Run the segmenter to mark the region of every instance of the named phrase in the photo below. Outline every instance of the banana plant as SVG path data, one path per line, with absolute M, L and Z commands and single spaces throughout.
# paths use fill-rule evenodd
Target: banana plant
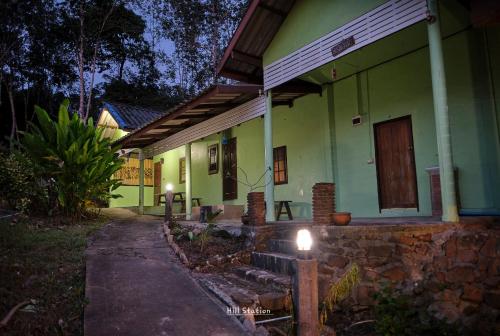
M 40 174 L 53 183 L 56 191 L 59 206 L 64 214 L 76 218 L 81 216 L 85 211 L 87 205 L 98 200 L 106 200 L 122 196 L 110 193 L 121 185 L 120 181 L 113 178 L 113 174 L 121 168 L 123 162 L 116 153 L 119 147 L 113 145 L 109 139 L 102 137 L 103 129 L 95 127 L 91 117 L 86 123 L 75 113 L 70 117 L 68 109 L 69 101 L 65 100 L 60 106 L 57 121 L 53 121 L 45 110 L 36 105 L 35 109 L 38 125 L 30 124 L 29 130 L 23 134 L 21 144 L 36 166 Z

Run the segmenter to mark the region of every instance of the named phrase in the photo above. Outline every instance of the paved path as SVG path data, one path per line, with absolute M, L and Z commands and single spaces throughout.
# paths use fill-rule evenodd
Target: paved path
M 159 220 L 144 216 L 119 221 L 109 224 L 99 232 L 91 242 L 87 250 L 86 293 L 89 303 L 85 310 L 84 332 L 86 336 L 138 335 L 143 336 L 168 335 L 243 335 L 244 331 L 237 322 L 230 317 L 194 282 L 167 245 L 163 236 Z

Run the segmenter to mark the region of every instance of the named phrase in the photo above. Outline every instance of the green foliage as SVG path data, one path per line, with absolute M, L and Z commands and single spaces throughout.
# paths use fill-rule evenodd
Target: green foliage
M 37 207 L 42 208 L 46 204 L 47 196 L 41 187 L 38 179 L 35 175 L 32 162 L 26 156 L 19 152 L 12 152 L 11 154 L 0 154 L 0 199 L 11 208 L 25 213 Z
M 216 226 L 216 225 L 212 223 L 208 223 L 205 229 L 203 229 L 197 237 L 200 243 L 200 251 L 203 252 L 204 248 L 206 245 L 210 240 L 212 236 L 211 236 Z
M 426 310 L 419 310 L 412 306 L 410 297 L 403 295 L 396 295 L 390 286 L 384 286 L 381 291 L 374 294 L 374 297 L 377 303 L 375 306 L 375 313 L 376 321 L 375 328 L 378 335 L 389 336 L 453 336 L 464 335 L 458 331 L 457 326 L 446 323 L 446 321 L 437 319 L 429 315 Z
M 83 335 L 83 312 L 86 304 L 85 291 L 85 259 L 84 254 L 88 236 L 103 226 L 106 221 L 102 216 L 96 220 L 80 222 L 75 225 L 61 226 L 54 227 L 48 222 L 33 221 L 29 218 L 24 218 L 15 223 L 0 219 L 0 254 L 2 258 L 0 265 L 0 308 L 3 317 L 11 308 L 22 301 L 30 299 L 36 300 L 33 306 L 34 313 L 17 312 L 5 328 L 0 328 L 0 335 Z
M 354 263 L 351 267 L 337 282 L 332 284 L 329 289 L 327 294 L 323 302 L 322 309 L 320 316 L 320 324 L 322 329 L 328 318 L 328 314 L 333 312 L 334 307 L 336 303 L 344 299 L 349 296 L 355 286 L 359 283 L 360 279 L 360 275 L 359 266 Z
M 76 113 L 70 119 L 68 111 L 68 102 L 67 100 L 60 106 L 57 122 L 51 120 L 46 111 L 37 106 L 35 110 L 40 127 L 32 124 L 30 132 L 25 132 L 22 141 L 23 147 L 28 154 L 42 176 L 48 180 L 53 182 L 59 206 L 63 213 L 74 218 L 80 217 L 89 203 L 97 201 L 106 201 L 110 198 L 121 197 L 117 195 L 111 195 L 110 191 L 114 190 L 120 186 L 120 182 L 111 176 L 121 168 L 122 162 L 115 153 L 119 149 L 112 146 L 110 140 L 102 136 L 103 129 L 94 127 L 92 117 L 85 124 Z

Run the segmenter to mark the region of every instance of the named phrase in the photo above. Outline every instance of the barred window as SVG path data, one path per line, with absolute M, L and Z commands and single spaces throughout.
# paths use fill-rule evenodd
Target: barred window
M 180 184 L 185 183 L 186 179 L 186 163 L 185 158 L 180 158 L 179 161 L 179 182 Z

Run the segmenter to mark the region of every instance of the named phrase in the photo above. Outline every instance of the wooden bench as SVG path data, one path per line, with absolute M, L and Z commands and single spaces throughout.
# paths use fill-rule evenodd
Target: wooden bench
M 172 203 L 180 203 L 181 205 L 181 213 L 185 213 L 186 209 L 185 196 L 185 192 L 174 192 L 173 195 Z M 165 204 L 166 202 L 166 196 L 163 192 L 163 194 L 159 194 L 159 204 Z M 201 205 L 201 198 L 197 197 L 192 197 L 193 205 L 196 203 L 198 207 L 199 206 Z
M 279 201 L 275 201 L 275 205 L 276 203 L 278 207 L 277 213 L 276 220 L 279 221 L 282 214 L 287 214 L 289 220 L 293 220 L 293 218 L 289 205 L 292 201 L 285 200 L 281 200 Z M 286 212 L 283 212 L 283 205 L 285 208 Z

